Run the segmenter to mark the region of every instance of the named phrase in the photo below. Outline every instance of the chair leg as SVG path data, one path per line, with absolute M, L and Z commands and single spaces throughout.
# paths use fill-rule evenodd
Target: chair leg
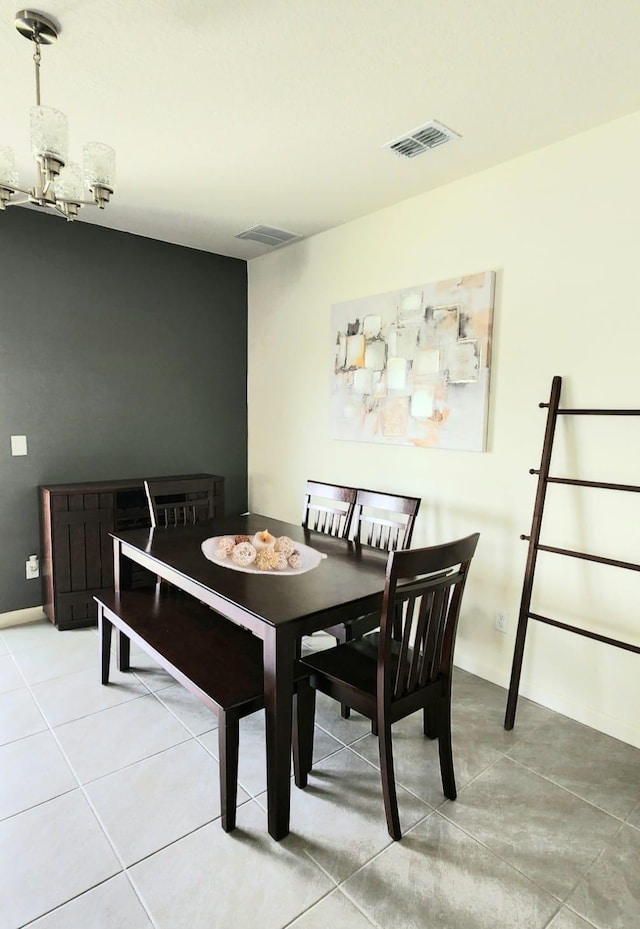
M 112 624 L 104 615 L 103 607 L 99 603 L 98 608 L 99 646 L 101 671 L 101 683 L 106 686 L 109 681 L 110 656 L 112 629 Z
M 393 763 L 391 725 L 383 719 L 378 727 L 379 751 L 383 797 L 388 830 L 390 837 L 396 841 L 401 838 L 401 834 Z
M 441 775 L 444 794 L 449 800 L 455 800 L 457 796 L 453 762 L 451 728 L 451 709 L 450 696 L 440 698 L 437 708 L 438 732 L 438 741 Z
M 337 645 L 351 641 L 353 637 L 351 628 L 349 624 L 344 624 L 341 635 L 335 635 Z M 345 704 L 341 704 L 341 717 L 344 719 L 350 719 L 350 707 Z
M 423 731 L 425 736 L 433 740 L 438 737 L 438 725 L 437 706 L 433 705 L 423 707 Z
M 303 790 L 307 785 L 308 775 L 312 768 L 313 753 L 316 692 L 307 679 L 298 681 L 293 708 L 293 740 L 294 775 L 296 786 Z
M 224 832 L 231 832 L 235 828 L 236 822 L 238 763 L 239 735 L 239 724 L 237 719 L 231 718 L 225 713 L 221 713 L 218 724 L 218 739 L 220 783 L 221 823 Z

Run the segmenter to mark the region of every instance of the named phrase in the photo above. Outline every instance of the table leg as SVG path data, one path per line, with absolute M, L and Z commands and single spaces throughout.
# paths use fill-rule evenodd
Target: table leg
M 125 672 L 130 670 L 130 640 L 126 634 L 119 630 L 116 646 L 117 662 L 118 671 Z
M 104 610 L 101 602 L 98 606 L 98 619 L 100 660 L 101 666 L 101 683 L 107 686 L 109 679 L 110 657 L 112 630 L 112 624 L 104 615 Z
M 283 839 L 289 832 L 291 779 L 292 706 L 293 694 L 295 651 L 295 641 L 284 628 L 268 627 L 264 642 L 264 670 L 266 727 L 268 818 L 268 831 L 275 840 Z
M 123 557 L 121 544 L 118 539 L 113 539 L 113 546 L 114 568 L 114 588 L 117 595 L 123 590 L 128 589 L 131 585 L 131 564 L 130 560 Z M 121 631 L 119 631 L 117 642 L 117 666 L 120 671 L 126 671 L 130 670 L 130 639 Z

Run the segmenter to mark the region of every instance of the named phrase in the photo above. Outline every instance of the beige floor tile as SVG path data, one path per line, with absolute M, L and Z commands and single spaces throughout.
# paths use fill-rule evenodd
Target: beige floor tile
M 266 790 L 266 741 L 264 713 L 258 712 L 241 720 L 240 725 L 239 770 L 238 780 L 245 790 L 253 796 L 257 796 Z M 342 744 L 323 731 L 318 729 L 314 741 L 314 761 L 318 761 L 343 748 Z M 202 735 L 200 739 L 207 749 L 218 760 L 218 735 L 216 730 Z
M 217 763 L 198 742 L 192 740 L 166 750 L 90 784 L 86 788 L 89 799 L 125 866 L 129 866 L 220 816 L 219 768 Z M 240 788 L 238 792 L 238 805 L 249 798 Z
M 132 642 L 131 649 L 131 670 L 140 681 L 152 692 L 158 691 L 175 685 L 175 679 L 141 648 Z M 112 660 L 112 667 L 117 667 L 115 657 Z M 115 635 L 114 637 L 114 655 L 115 653 Z
M 26 686 L 25 681 L 17 666 L 13 656 L 6 653 L 0 656 L 0 694 L 6 693 Z
M 79 896 L 29 925 L 29 929 L 153 929 L 152 924 L 126 876 L 121 873 Z
M 0 929 L 16 929 L 96 885 L 121 870 L 119 863 L 81 791 L 77 789 L 3 821 L 0 825 Z
M 336 890 L 320 901 L 304 913 L 301 917 L 291 924 L 291 929 L 343 929 L 372 929 L 372 923 L 359 911 L 355 905 L 338 890 Z
M 9 653 L 16 654 L 24 649 L 37 647 L 37 646 L 54 642 L 64 636 L 74 635 L 76 631 L 64 632 L 59 632 L 54 625 L 47 620 L 41 620 L 33 623 L 22 624 L 1 630 L 2 640 Z
M 627 822 L 631 825 L 635 826 L 636 828 L 640 829 L 640 807 L 631 812 L 627 818 Z
M 579 884 L 567 901 L 568 905 L 599 929 L 636 929 L 640 924 L 640 832 L 625 824 L 598 860 Z
M 593 924 L 586 921 L 567 908 L 563 907 L 549 925 L 548 929 L 594 929 Z
M 33 685 L 31 691 L 47 721 L 53 727 L 94 714 L 110 707 L 132 700 L 150 692 L 132 675 L 111 671 L 109 685 L 103 685 L 100 680 L 99 669 L 96 661 L 95 667 L 78 671 Z
M 47 724 L 43 716 L 28 690 L 25 687 L 0 695 L 0 745 L 2 745 L 47 729 Z
M 252 800 L 238 810 L 238 827 L 232 834 L 224 834 L 216 822 L 208 825 L 134 866 L 129 872 L 135 887 L 148 910 L 157 929 L 257 929 L 280 929 L 328 893 L 333 887 L 332 882 L 304 853 L 295 837 L 290 836 L 280 842 L 274 842 L 267 833 L 265 812 Z
M 150 694 L 57 727 L 55 732 L 64 752 L 80 782 L 84 784 L 190 739 L 192 735 Z
M 425 929 L 432 926 L 441 929 L 543 929 L 557 909 L 558 901 L 435 812 L 422 823 L 346 881 L 341 889 L 382 929 Z
M 315 721 L 317 725 L 344 744 L 350 744 L 371 731 L 371 722 L 359 714 L 352 711 L 349 719 L 343 719 L 340 714 L 340 704 L 323 694 L 318 692 L 316 698 L 316 710 Z
M 218 719 L 215 713 L 210 710 L 180 684 L 175 683 L 172 685 L 156 691 L 157 697 L 180 721 L 184 725 L 195 735 L 201 735 L 218 727 Z
M 534 770 L 610 813 L 625 819 L 640 803 L 640 750 L 565 717 L 556 716 L 552 724 L 537 729 L 509 750 L 508 755 Z
M 0 819 L 10 816 L 76 788 L 78 784 L 57 743 L 49 730 L 0 746 Z
M 308 854 L 337 882 L 342 881 L 392 842 L 387 830 L 379 772 L 347 748 L 314 765 L 306 790 L 300 790 L 292 786 L 291 831 L 303 841 Z M 398 797 L 401 826 L 405 832 L 431 812 L 431 808 L 407 792 L 399 788 Z M 266 795 L 261 795 L 260 801 L 266 808 Z
M 54 637 L 48 636 L 45 644 L 15 652 L 15 660 L 26 681 L 32 685 L 78 671 L 92 669 L 97 677 L 99 670 L 98 640 L 93 631 L 87 629 L 64 632 Z
M 460 792 L 456 801 L 447 803 L 440 809 L 441 813 L 554 895 L 564 899 L 618 831 L 620 824 L 618 820 L 527 769 L 505 758 L 480 776 Z M 523 826 L 526 822 L 526 841 L 523 841 Z
M 394 724 L 392 731 L 394 762 L 397 782 L 436 808 L 445 801 L 442 784 L 437 740 L 431 740 L 423 735 L 422 713 L 418 712 Z M 454 770 L 458 791 L 471 780 L 502 757 L 501 751 L 485 741 L 477 732 L 472 731 L 466 736 L 454 731 L 453 740 Z M 352 744 L 351 748 L 379 768 L 379 747 L 377 737 L 370 735 Z

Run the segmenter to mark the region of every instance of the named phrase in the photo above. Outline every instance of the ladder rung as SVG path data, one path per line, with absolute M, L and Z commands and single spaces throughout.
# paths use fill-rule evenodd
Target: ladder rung
M 596 481 L 590 481 L 577 479 L 553 477 L 547 477 L 547 483 L 566 484 L 564 485 L 591 487 L 605 489 L 633 492 L 640 492 L 640 485 L 634 485 L 620 484 Z M 529 473 L 535 475 L 540 475 L 539 469 L 530 469 Z
M 640 410 L 628 409 L 556 409 L 556 415 L 591 415 L 614 416 L 640 416 Z M 540 408 L 548 408 L 550 403 L 539 403 Z
M 546 545 L 538 544 L 535 548 L 539 551 L 563 555 L 589 561 L 627 569 L 631 570 L 640 571 L 640 565 L 633 563 L 621 561 L 604 557 Z M 531 536 L 521 535 L 520 539 L 529 541 Z
M 527 617 L 583 636 L 636 653 L 640 653 L 640 646 L 635 645 L 615 639 L 547 617 L 534 613 L 529 613 Z

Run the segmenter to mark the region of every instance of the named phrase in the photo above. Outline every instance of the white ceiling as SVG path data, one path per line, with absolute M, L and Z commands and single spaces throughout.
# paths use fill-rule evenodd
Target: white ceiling
M 257 222 L 279 227 L 306 237 L 640 109 L 640 0 L 46 0 L 40 8 L 62 26 L 58 43 L 43 49 L 41 102 L 58 107 L 69 116 L 72 158 L 80 161 L 83 142 L 97 139 L 113 145 L 117 154 L 117 185 L 113 201 L 104 213 L 86 207 L 80 220 L 247 260 L 270 249 L 233 236 Z M 13 27 L 18 0 L 0 0 L 0 143 L 16 148 L 23 185 L 32 183 L 27 111 L 34 102 L 33 48 Z M 434 118 L 457 131 L 463 138 L 413 159 L 400 159 L 381 146 Z

